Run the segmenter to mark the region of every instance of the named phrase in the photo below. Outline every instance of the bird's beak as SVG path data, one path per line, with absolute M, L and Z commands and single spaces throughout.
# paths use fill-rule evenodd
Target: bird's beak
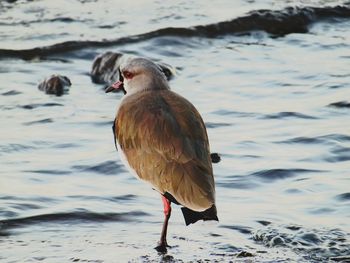
M 105 92 L 108 93 L 115 90 L 118 91 L 123 91 L 124 94 L 126 94 L 126 92 L 124 88 L 123 83 L 122 81 L 118 81 L 116 82 L 110 86 L 105 89 Z

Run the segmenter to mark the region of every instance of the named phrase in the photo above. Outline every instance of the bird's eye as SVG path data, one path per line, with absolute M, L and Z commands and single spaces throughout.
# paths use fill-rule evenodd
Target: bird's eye
M 133 78 L 134 74 L 128 71 L 123 71 L 123 75 L 126 79 L 130 79 Z

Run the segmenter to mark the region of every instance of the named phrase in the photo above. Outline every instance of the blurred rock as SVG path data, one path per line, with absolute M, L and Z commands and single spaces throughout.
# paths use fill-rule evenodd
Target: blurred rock
M 97 56 L 94 60 L 93 63 L 90 75 L 93 82 L 100 84 L 111 84 L 118 80 L 119 80 L 119 67 L 122 62 L 134 56 L 120 53 L 111 52 L 107 52 Z M 169 81 L 173 77 L 175 73 L 175 69 L 169 65 L 164 63 L 156 62 Z
M 60 96 L 67 92 L 69 87 L 71 86 L 71 82 L 69 78 L 65 76 L 59 75 L 53 75 L 46 79 L 38 85 L 38 89 L 45 92 L 47 94 L 53 94 L 57 96 Z
M 221 158 L 219 154 L 217 153 L 211 153 L 211 157 L 212 163 L 219 163 L 221 160 Z

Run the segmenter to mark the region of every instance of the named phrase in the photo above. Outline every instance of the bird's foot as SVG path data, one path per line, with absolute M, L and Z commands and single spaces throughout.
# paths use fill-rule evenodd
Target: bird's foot
M 157 246 L 154 248 L 160 253 L 165 253 L 167 252 L 167 248 L 168 248 L 172 247 L 168 245 L 166 241 L 164 242 L 159 242 Z

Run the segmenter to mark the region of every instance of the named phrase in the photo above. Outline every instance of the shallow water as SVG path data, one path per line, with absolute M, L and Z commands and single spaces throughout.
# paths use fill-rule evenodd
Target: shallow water
M 56 4 L 51 1 L 0 1 L 0 120 L 2 124 L 0 131 L 0 262 L 207 262 L 350 262 L 350 130 L 349 126 L 350 40 L 350 5 L 341 1 L 232 1 L 223 0 L 214 5 L 208 1 L 190 1 L 176 2 L 146 1 L 141 5 L 132 2 L 66 0 Z M 169 229 L 169 242 L 172 247 L 166 255 L 160 255 L 153 249 L 159 237 L 163 216 L 160 196 L 148 186 L 134 178 L 122 165 L 114 147 L 111 126 L 121 94 L 105 94 L 102 85 L 92 83 L 89 74 L 94 56 L 107 51 L 113 51 L 144 56 L 170 64 L 177 69 L 177 74 L 170 82 L 172 89 L 190 100 L 200 111 L 207 125 L 212 151 L 220 154 L 223 161 L 214 165 L 219 223 L 200 222 L 186 228 L 179 208 L 174 206 Z M 44 94 L 36 88 L 42 80 L 55 72 L 71 78 L 72 86 L 67 94 L 58 97 Z M 290 26 L 289 17 L 300 20 L 301 27 Z M 256 28 L 256 13 L 262 14 L 258 24 L 264 27 Z M 287 6 L 298 6 L 294 11 L 288 11 Z M 223 21 L 231 21 L 226 28 Z M 179 28 L 175 33 L 169 27 Z M 277 23 L 282 30 L 276 31 Z

